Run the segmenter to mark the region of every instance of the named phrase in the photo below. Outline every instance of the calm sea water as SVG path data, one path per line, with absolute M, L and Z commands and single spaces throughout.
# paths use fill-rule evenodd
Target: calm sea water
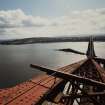
M 66 65 L 80 60 L 86 58 L 86 57 L 81 55 L 70 53 L 63 52 L 57 51 L 56 50 L 56 49 L 65 48 L 73 48 L 73 49 L 81 51 L 86 52 L 87 48 L 87 43 L 85 42 L 67 42 L 63 43 L 59 43 L 41 44 L 37 44 L 19 45 L 0 45 L 0 88 L 3 88 L 10 87 L 25 81 L 31 78 L 41 74 L 42 72 L 33 69 L 29 66 L 32 62 L 32 64 L 36 64 L 44 66 L 55 69 Z M 95 47 L 96 55 L 100 57 L 105 58 L 105 43 L 103 42 L 97 42 L 99 43 L 95 43 Z

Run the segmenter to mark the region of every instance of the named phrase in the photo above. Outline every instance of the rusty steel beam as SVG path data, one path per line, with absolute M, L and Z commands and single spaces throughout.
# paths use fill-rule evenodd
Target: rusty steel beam
M 31 64 L 30 66 L 33 68 L 37 68 L 36 69 L 46 72 L 48 75 L 55 74 L 52 76 L 58 77 L 64 79 L 68 81 L 75 80 L 82 83 L 94 86 L 101 86 L 105 88 L 105 83 L 104 83 L 97 81 L 87 78 L 83 78 L 83 77 L 72 74 L 71 74 L 64 72 L 51 69 L 50 69 L 36 65 Z
M 59 94 L 62 90 L 63 92 L 62 88 L 63 89 L 65 85 L 66 82 L 68 82 L 62 79 L 59 79 L 58 82 L 60 83 L 54 83 L 54 85 L 52 85 L 51 89 L 45 93 L 45 95 L 34 105 L 41 105 L 42 104 L 44 100 L 48 100 L 48 101 L 56 103 L 55 100 L 55 99 L 58 93 Z M 76 69 L 77 71 L 77 68 L 81 67 L 83 63 L 84 64 L 87 60 L 88 59 L 84 59 L 75 63 L 71 64 L 68 65 L 57 69 L 58 71 L 62 71 L 70 73 L 73 73 Z M 56 73 L 54 73 L 49 76 L 50 77 L 51 77 Z
M 92 60 L 93 64 L 95 65 L 96 69 L 100 75 L 101 77 L 103 82 L 105 83 L 105 70 L 94 60 Z
M 88 47 L 86 54 L 88 58 L 92 58 L 96 57 L 95 51 L 94 48 L 93 37 L 91 36 L 89 40 Z
M 98 100 L 93 97 L 89 97 L 86 90 L 85 90 L 81 88 L 76 84 L 74 82 L 74 84 L 83 94 L 87 95 L 90 100 L 91 98 L 91 100 L 94 104 L 95 105 L 104 105 L 102 104 L 98 101 Z
M 42 105 L 42 104 L 45 100 L 49 101 L 54 102 L 54 100 L 55 96 L 61 92 L 62 90 L 63 92 L 63 88 L 66 82 L 63 80 L 58 80 L 58 81 L 55 85 L 55 86 L 50 89 L 45 93 L 43 95 L 40 100 L 35 103 L 35 105 Z M 55 103 L 56 103 L 56 102 L 55 101 Z
M 95 61 L 105 64 L 105 59 L 101 58 L 94 58 Z

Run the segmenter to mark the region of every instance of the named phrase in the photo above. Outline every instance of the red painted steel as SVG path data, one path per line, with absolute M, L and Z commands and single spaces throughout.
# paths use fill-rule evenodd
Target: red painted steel
M 54 77 L 53 77 L 48 78 L 49 77 L 46 75 L 42 75 L 44 76 L 41 76 L 37 78 L 31 80 L 27 82 L 25 82 L 14 87 L 6 89 L 1 89 L 0 92 L 0 105 L 31 105 L 35 103 L 39 100 L 40 100 L 40 99 L 44 94 L 45 93 L 50 89 L 53 84 L 55 80 Z M 46 78 L 47 76 L 48 80 L 47 78 L 44 82 L 42 80 L 42 83 L 38 84 L 38 82 L 44 78 Z
M 36 103 L 42 98 L 45 93 L 49 91 L 54 84 L 55 78 L 51 76 L 46 75 L 43 75 L 36 77 L 28 81 L 21 84 L 15 86 L 11 88 L 1 89 L 0 90 L 0 105 L 32 105 Z M 60 70 L 71 73 L 83 64 L 86 60 L 87 59 L 83 60 L 82 60 L 76 63 L 68 65 L 64 67 L 57 69 Z M 62 79 L 57 78 L 56 80 L 56 82 L 57 80 L 56 85 L 58 81 L 59 83 Z

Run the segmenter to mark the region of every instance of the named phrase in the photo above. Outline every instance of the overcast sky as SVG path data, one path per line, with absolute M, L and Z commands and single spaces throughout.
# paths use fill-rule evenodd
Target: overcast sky
M 7 38 L 14 38 L 33 37 L 38 37 L 38 36 L 42 37 L 47 36 L 51 37 L 56 36 L 67 36 L 91 34 L 104 34 L 105 32 L 105 0 L 0 0 L 0 39 Z

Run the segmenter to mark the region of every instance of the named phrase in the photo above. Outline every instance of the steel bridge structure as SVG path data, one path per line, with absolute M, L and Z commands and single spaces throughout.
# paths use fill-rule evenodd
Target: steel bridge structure
M 86 54 L 87 57 L 86 58 L 82 60 L 66 66 L 56 69 L 52 69 L 48 68 L 33 64 L 29 65 L 34 69 L 40 70 L 42 71 L 47 73 L 36 77 L 31 79 L 25 82 L 15 86 L 11 88 L 1 89 L 0 90 L 0 105 L 105 105 L 105 59 L 97 57 L 95 53 L 93 39 L 93 37 L 90 37 L 90 38 L 87 51 Z

